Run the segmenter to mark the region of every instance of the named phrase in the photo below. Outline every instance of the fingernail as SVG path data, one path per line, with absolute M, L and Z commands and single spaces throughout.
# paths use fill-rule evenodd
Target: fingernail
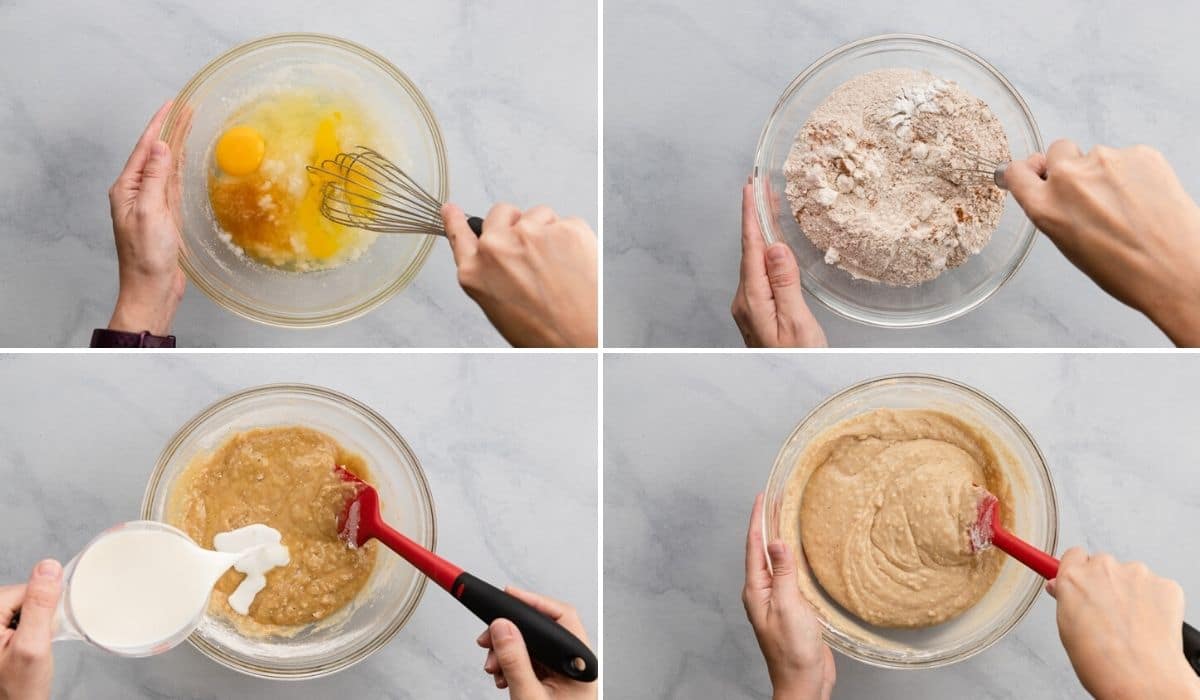
M 786 244 L 780 243 L 771 245 L 767 250 L 767 261 L 774 263 L 780 263 L 785 261 L 787 257 Z
M 493 622 L 491 628 L 494 641 L 506 641 L 514 637 L 515 628 L 510 621 L 500 619 Z
M 782 542 L 775 541 L 768 544 L 767 550 L 770 556 L 774 559 L 778 559 L 786 555 L 786 548 Z
M 169 150 L 165 142 L 158 140 L 152 146 L 151 155 L 156 158 L 163 158 L 168 154 Z
M 40 562 L 37 566 L 35 571 L 36 575 L 43 578 L 54 579 L 58 578 L 62 571 L 61 565 L 56 560 L 48 559 Z

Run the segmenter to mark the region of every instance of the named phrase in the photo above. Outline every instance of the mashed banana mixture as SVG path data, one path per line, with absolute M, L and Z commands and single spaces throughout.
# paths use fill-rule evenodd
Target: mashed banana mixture
M 272 266 L 288 270 L 305 271 L 336 267 L 361 255 L 375 240 L 375 234 L 333 223 L 321 215 L 322 188 L 327 180 L 306 170 L 357 146 L 385 147 L 378 130 L 360 105 L 347 97 L 327 95 L 304 89 L 267 95 L 233 113 L 214 145 L 208 185 L 210 203 L 223 237 L 236 250 Z
M 799 524 L 784 527 L 784 538 L 795 551 L 802 551 L 821 586 L 839 604 L 868 623 L 885 627 L 914 628 L 930 626 L 952 619 L 978 602 L 995 582 L 1003 562 L 1003 554 L 994 549 L 973 553 L 967 530 L 977 517 L 977 504 L 985 489 L 1009 503 L 1010 489 L 1000 467 L 1004 456 L 987 431 L 940 411 L 878 409 L 850 418 L 824 431 L 805 450 L 784 496 L 782 522 Z M 1006 521 L 1011 519 L 1011 509 L 1005 509 Z
M 362 459 L 345 451 L 331 436 L 305 427 L 271 427 L 236 433 L 212 453 L 199 455 L 180 476 L 169 497 L 167 520 L 206 548 L 212 549 L 214 535 L 255 523 L 262 523 L 278 530 L 291 556 L 288 564 L 268 572 L 266 585 L 251 605 L 248 618 L 256 625 L 238 625 L 242 630 L 253 629 L 266 633 L 320 621 L 347 605 L 365 585 L 375 565 L 376 549 L 374 541 L 354 550 L 337 537 L 337 518 L 355 489 L 336 475 L 333 467 L 339 464 L 369 482 L 371 478 Z M 226 601 L 245 575 L 231 569 L 217 582 L 209 610 L 237 623 L 246 622 Z

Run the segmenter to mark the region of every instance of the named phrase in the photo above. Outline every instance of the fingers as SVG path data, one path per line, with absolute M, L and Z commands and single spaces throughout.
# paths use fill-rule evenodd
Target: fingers
M 143 166 L 150 154 L 150 150 L 154 142 L 158 141 L 162 126 L 173 103 L 171 100 L 161 106 L 151 119 L 145 130 L 139 139 L 124 167 L 120 179 L 131 179 L 142 170 Z
M 492 207 L 485 218 L 483 228 L 485 232 L 490 228 L 501 229 L 507 229 L 514 225 L 521 217 L 521 212 L 515 207 L 509 204 L 503 203 L 498 203 Z
M 544 206 L 536 206 L 526 211 L 521 215 L 520 220 L 535 224 L 546 225 L 555 223 L 558 219 L 557 215 L 551 208 Z
M 759 226 L 753 199 L 753 185 L 747 184 L 742 189 L 742 256 L 740 273 L 741 281 L 747 293 L 760 297 L 764 297 L 769 294 L 769 286 L 766 282 L 767 274 L 763 252 L 766 245 Z
M 160 140 L 156 140 L 151 144 L 150 155 L 144 168 L 141 183 L 141 193 L 139 197 L 145 197 L 149 203 L 167 205 L 168 182 L 172 175 L 172 158 L 170 150 L 166 143 Z
M 572 611 L 569 605 L 561 601 L 513 586 L 506 586 L 504 590 L 511 595 L 557 621 Z
M 766 253 L 766 264 L 767 278 L 773 295 L 778 313 L 788 319 L 807 319 L 811 314 L 803 298 L 798 264 L 790 247 L 786 243 L 778 242 L 768 247 Z
M 1041 154 L 1035 154 L 1028 159 L 1012 162 L 1007 167 L 1004 174 L 1005 184 L 1023 209 L 1033 217 L 1039 216 L 1045 205 L 1046 190 L 1047 184 L 1043 178 L 1046 171 L 1046 157 Z
M 1080 565 L 1087 563 L 1090 558 L 1086 550 L 1081 547 L 1072 547 L 1065 552 L 1060 559 L 1059 572 L 1059 576 L 1054 579 L 1047 581 L 1045 589 L 1048 594 L 1057 599 L 1057 594 L 1060 586 L 1059 581 L 1065 571 L 1069 571 Z
M 494 651 L 504 680 L 511 689 L 513 697 L 531 697 L 541 689 L 522 637 L 519 631 L 513 623 L 504 619 L 497 619 L 490 626 L 491 636 L 494 643 Z
M 466 260 L 472 257 L 477 253 L 478 239 L 467 223 L 466 215 L 456 204 L 446 204 L 440 209 L 444 228 L 452 250 L 456 266 L 461 267 Z
M 1072 547 L 1065 552 L 1060 559 L 1060 564 L 1059 571 L 1086 563 L 1090 558 L 1088 553 L 1083 547 Z
M 511 595 L 534 608 L 557 622 L 586 644 L 589 643 L 588 635 L 576 610 L 568 604 L 549 597 L 512 586 L 506 586 L 504 590 Z
M 770 588 L 771 580 L 764 553 L 762 537 L 762 519 L 764 495 L 760 492 L 756 497 L 751 513 L 745 550 L 745 570 L 746 584 L 757 589 Z
M 21 602 L 24 598 L 26 586 L 25 584 L 17 584 L 0 587 L 0 629 L 5 629 L 12 618 L 12 614 L 21 607 Z
M 25 596 L 21 604 L 21 622 L 12 639 L 12 645 L 25 653 L 36 655 L 48 653 L 52 635 L 55 611 L 61 591 L 61 581 L 62 567 L 56 560 L 46 559 L 37 564 L 26 587 Z
M 0 587 L 0 649 L 3 649 L 13 632 L 8 627 L 16 611 L 20 609 L 22 601 L 25 595 L 26 585 L 21 584 Z
M 1047 166 L 1049 170 L 1053 170 L 1061 162 L 1067 160 L 1076 159 L 1082 157 L 1082 152 L 1078 145 L 1072 141 L 1063 139 L 1055 142 L 1051 145 L 1046 154 Z

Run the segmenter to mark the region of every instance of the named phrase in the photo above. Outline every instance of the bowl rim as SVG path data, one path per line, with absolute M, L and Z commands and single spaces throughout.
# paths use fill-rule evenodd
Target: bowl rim
M 159 138 L 169 144 L 190 97 L 215 73 L 230 63 L 260 49 L 286 45 L 316 44 L 341 50 L 365 60 L 381 70 L 398 83 L 412 99 L 428 127 L 434 150 L 439 184 L 436 194 L 439 201 L 445 201 L 449 191 L 449 175 L 448 158 L 441 128 L 425 96 L 408 76 L 378 52 L 349 40 L 326 34 L 297 32 L 270 35 L 238 44 L 210 61 L 194 75 L 176 96 L 159 133 Z M 409 285 L 423 267 L 435 244 L 435 236 L 426 236 L 406 270 L 389 285 L 362 302 L 341 311 L 311 317 L 297 318 L 284 314 L 270 313 L 233 300 L 207 281 L 190 261 L 185 237 L 181 241 L 179 263 L 188 279 L 216 304 L 245 319 L 273 327 L 296 329 L 325 328 L 352 320 L 366 314 L 389 300 Z
M 772 218 L 760 169 L 777 115 L 793 94 L 834 60 L 847 53 L 869 45 L 900 41 L 923 43 L 958 54 L 976 63 L 1005 87 L 1018 104 L 1033 133 L 1038 149 L 1044 153 L 1045 146 L 1040 128 L 1027 101 L 1007 77 L 981 56 L 955 43 L 928 35 L 909 33 L 885 33 L 848 42 L 822 55 L 794 78 L 782 92 L 764 126 L 756 146 L 752 176 L 753 194 L 759 227 L 767 246 L 777 242 L 771 232 Z M 963 316 L 979 307 L 992 298 L 1016 275 L 1028 258 L 1037 240 L 1037 229 L 1026 216 L 1026 224 L 1022 227 L 1026 240 L 1020 255 L 1004 276 L 986 293 L 963 307 L 940 312 L 928 318 L 913 318 L 901 315 L 891 318 L 877 311 L 874 316 L 857 313 L 813 286 L 808 275 L 801 275 L 801 287 L 823 306 L 844 319 L 868 326 L 891 329 L 914 329 L 939 325 Z
M 160 488 L 170 487 L 164 480 L 166 467 L 183 442 L 206 420 L 236 404 L 251 398 L 296 392 L 338 403 L 382 431 L 411 461 L 420 499 L 428 505 L 427 525 L 430 535 L 428 550 L 435 553 L 437 548 L 437 520 L 436 505 L 424 469 L 404 437 L 378 412 L 354 398 L 340 392 L 320 386 L 301 383 L 272 383 L 245 388 L 228 395 L 204 408 L 183 424 L 174 434 L 160 453 L 146 486 L 140 510 L 140 519 L 161 522 L 153 514 L 153 501 Z M 416 592 L 410 605 L 370 642 L 357 649 L 354 654 L 313 668 L 282 672 L 258 666 L 246 666 L 200 636 L 198 630 L 191 633 L 187 639 L 190 645 L 211 660 L 222 666 L 249 676 L 274 680 L 307 680 L 323 677 L 346 669 L 366 659 L 385 646 L 405 627 L 420 605 L 428 584 L 427 576 L 417 575 Z
M 1009 421 L 1016 430 L 1030 445 L 1036 458 L 1033 472 L 1042 478 L 1045 487 L 1050 527 L 1047 551 L 1054 552 L 1058 545 L 1059 517 L 1060 508 L 1052 475 L 1041 448 L 1023 423 L 1010 411 L 995 399 L 977 388 L 956 380 L 929 373 L 906 372 L 882 375 L 858 381 L 835 392 L 823 400 L 800 420 L 782 443 L 771 468 L 763 499 L 778 475 L 791 466 L 781 462 L 787 448 L 806 425 L 832 403 L 858 391 L 880 384 L 901 381 L 913 381 L 919 384 L 932 384 L 951 389 L 978 400 L 992 408 Z M 998 626 L 974 648 L 941 658 L 913 663 L 906 663 L 879 656 L 869 655 L 847 648 L 833 633 L 831 624 L 818 614 L 823 640 L 840 653 L 863 663 L 880 668 L 903 670 L 916 670 L 940 668 L 967 660 L 990 648 L 1004 638 L 1027 617 L 1040 594 L 1041 586 L 1036 585 L 1021 603 L 1017 613 L 1007 623 Z M 774 570 L 769 551 L 768 509 L 764 503 L 760 525 L 763 552 L 769 572 Z

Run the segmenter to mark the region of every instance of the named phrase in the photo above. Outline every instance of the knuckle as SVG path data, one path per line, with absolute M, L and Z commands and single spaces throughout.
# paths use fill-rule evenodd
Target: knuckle
M 47 609 L 53 609 L 57 604 L 59 595 L 57 588 L 50 586 L 31 584 L 26 591 L 24 605 L 32 607 L 37 607 Z
M 1162 152 L 1155 148 L 1145 144 L 1138 144 L 1130 149 L 1135 156 L 1146 159 L 1156 161 L 1165 161 L 1165 157 Z
M 1149 567 L 1144 562 L 1138 561 L 1131 561 L 1126 564 L 1125 567 L 1128 571 L 1138 576 L 1147 576 L 1151 574 Z
M 466 289 L 473 289 L 477 281 L 476 265 L 471 262 L 464 262 L 458 269 L 457 278 L 460 286 Z
M 48 656 L 49 651 L 41 646 L 35 645 L 21 639 L 15 638 L 10 648 L 14 659 L 18 664 L 29 665 L 39 663 Z
M 772 287 L 778 287 L 789 286 L 799 281 L 799 276 L 797 270 L 790 268 L 772 271 L 768 275 L 769 282 Z

